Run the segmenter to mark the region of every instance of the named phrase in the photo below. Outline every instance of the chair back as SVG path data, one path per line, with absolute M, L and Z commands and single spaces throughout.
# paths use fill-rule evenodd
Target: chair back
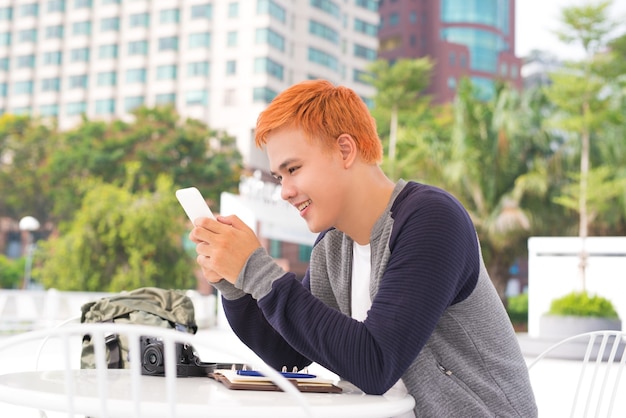
M 122 404 L 133 406 L 124 410 L 121 416 L 136 417 L 164 416 L 174 418 L 178 416 L 189 416 L 189 410 L 183 411 L 180 401 L 189 395 L 177 388 L 177 383 L 186 378 L 178 377 L 180 372 L 177 368 L 177 345 L 186 344 L 201 353 L 210 353 L 211 357 L 224 354 L 228 357 L 227 347 L 220 346 L 218 338 L 211 338 L 210 330 L 201 334 L 192 334 L 164 328 L 130 324 L 99 323 L 81 324 L 72 323 L 50 329 L 33 331 L 0 339 L 0 356 L 5 349 L 16 350 L 16 346 L 22 345 L 33 348 L 34 343 L 40 346 L 34 353 L 32 364 L 36 370 L 41 362 L 40 357 L 45 358 L 46 373 L 51 366 L 49 377 L 62 376 L 58 391 L 65 394 L 61 403 L 43 399 L 32 399 L 32 407 L 41 410 L 41 416 L 45 417 L 45 410 L 67 412 L 67 416 L 84 415 L 102 417 L 120 416 L 120 397 L 131 400 Z M 142 370 L 142 343 L 146 336 L 163 344 L 163 377 L 150 377 L 149 385 L 164 385 L 165 399 L 146 399 L 149 391 Z M 255 356 L 239 360 L 261 372 L 273 381 L 298 406 L 305 416 L 311 415 L 308 402 L 301 392 L 278 372 Z M 108 369 L 106 354 L 106 339 L 113 333 L 128 338 L 130 370 Z M 94 344 L 95 370 L 80 370 L 80 348 L 83 335 L 90 335 Z M 92 390 L 97 391 L 97 402 L 87 399 L 80 386 L 76 384 L 78 373 L 87 373 Z M 51 385 L 45 374 L 32 372 L 33 388 L 39 385 Z M 199 409 L 191 411 L 193 416 L 210 416 L 210 411 Z M 121 373 L 130 373 L 130 378 L 124 381 L 124 387 L 120 382 Z M 47 346 L 57 347 L 52 351 L 54 357 L 45 352 Z M 212 360 L 199 355 L 203 362 Z M 0 379 L 5 372 L 0 370 Z
M 540 363 L 544 363 L 547 359 L 564 358 L 571 359 L 562 361 L 576 362 L 577 368 L 574 374 L 558 376 L 559 380 L 553 387 L 556 392 L 562 391 L 570 384 L 576 386 L 570 394 L 571 404 L 570 417 L 586 417 L 590 416 L 607 418 L 613 416 L 617 399 L 624 401 L 626 391 L 626 385 L 622 381 L 626 360 L 626 332 L 610 330 L 584 333 L 566 338 L 552 345 L 537 356 L 528 366 L 532 378 L 532 372 L 541 368 Z M 575 355 L 577 351 L 580 355 L 578 360 L 571 360 Z

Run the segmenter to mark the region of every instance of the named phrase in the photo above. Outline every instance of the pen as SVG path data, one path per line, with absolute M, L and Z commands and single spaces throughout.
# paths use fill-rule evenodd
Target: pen
M 304 373 L 290 372 L 279 372 L 282 376 L 288 379 L 309 378 L 315 378 L 316 375 Z M 237 370 L 237 374 L 242 376 L 266 377 L 262 373 L 252 370 Z

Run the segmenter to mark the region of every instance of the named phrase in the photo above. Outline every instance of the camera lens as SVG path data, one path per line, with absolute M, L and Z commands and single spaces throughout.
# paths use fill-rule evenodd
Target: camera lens
M 151 344 L 144 348 L 143 357 L 142 363 L 144 368 L 149 372 L 154 373 L 164 366 L 162 346 L 160 345 Z

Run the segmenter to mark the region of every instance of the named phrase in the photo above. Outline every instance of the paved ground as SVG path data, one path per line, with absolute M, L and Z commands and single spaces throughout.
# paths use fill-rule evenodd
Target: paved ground
M 569 416 L 569 406 L 572 402 L 575 381 L 576 361 L 545 359 L 531 371 L 531 378 L 540 410 L 540 418 L 555 418 Z M 220 345 L 225 349 L 220 353 L 213 354 L 198 352 L 202 361 L 233 362 L 250 352 L 244 347 L 231 332 L 221 329 L 209 329 L 200 331 L 220 340 Z M 32 345 L 0 354 L 0 374 L 34 368 L 35 357 L 40 344 Z M 38 411 L 31 409 L 0 403 L 0 417 L 7 418 L 42 418 Z M 40 360 L 40 369 L 53 369 L 58 362 L 58 357 L 61 351 L 60 347 L 47 347 L 47 351 Z M 626 397 L 618 396 L 616 407 L 613 413 L 613 417 L 626 417 Z M 80 343 L 77 339 L 70 357 L 79 360 L 80 352 Z M 67 417 L 67 414 L 48 413 L 47 418 Z M 621 394 L 626 393 L 626 378 L 623 378 Z M 319 374 L 329 373 L 321 368 L 312 370 Z M 8 336 L 0 336 L 1 340 Z M 531 357 L 526 358 L 530 361 Z

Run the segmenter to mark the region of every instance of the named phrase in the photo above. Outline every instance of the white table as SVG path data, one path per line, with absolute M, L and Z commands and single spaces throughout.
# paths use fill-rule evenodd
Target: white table
M 175 392 L 175 417 L 296 417 L 305 415 L 303 410 L 288 394 L 281 392 L 247 391 L 230 390 L 213 379 L 200 377 L 178 378 Z M 96 415 L 101 411 L 95 370 L 72 370 L 72 386 L 66 387 L 64 370 L 22 372 L 0 375 L 0 401 L 12 404 L 50 411 L 72 412 L 77 414 Z M 338 382 L 344 392 L 340 394 L 304 393 L 314 416 L 327 418 L 366 417 L 388 417 L 406 412 L 414 408 L 415 400 L 409 395 L 396 396 L 392 395 L 378 396 L 365 394 L 347 382 Z M 133 411 L 130 371 L 126 370 L 109 370 L 106 401 L 106 411 L 110 417 L 130 417 L 139 411 Z M 164 378 L 152 376 L 141 376 L 140 409 L 141 416 L 152 417 L 173 416 L 167 400 Z M 74 405 L 68 405 L 66 389 L 74 392 Z

